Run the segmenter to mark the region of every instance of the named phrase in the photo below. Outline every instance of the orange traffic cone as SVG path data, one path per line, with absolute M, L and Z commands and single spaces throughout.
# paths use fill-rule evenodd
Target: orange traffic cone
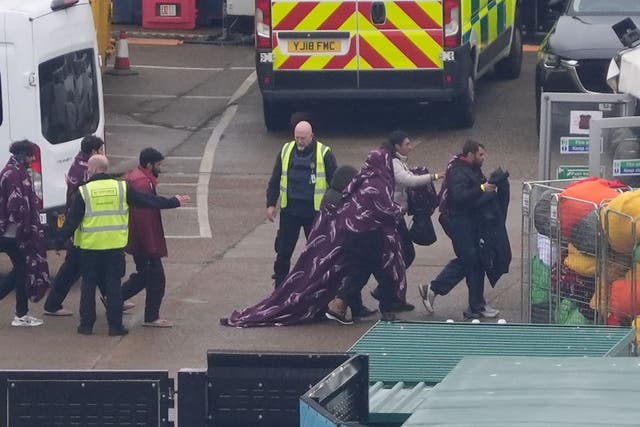
M 136 75 L 139 73 L 132 69 L 130 64 L 128 44 L 127 38 L 127 34 L 125 30 L 120 30 L 119 38 L 116 44 L 116 55 L 115 60 L 114 67 L 106 72 L 107 74 L 120 75 Z

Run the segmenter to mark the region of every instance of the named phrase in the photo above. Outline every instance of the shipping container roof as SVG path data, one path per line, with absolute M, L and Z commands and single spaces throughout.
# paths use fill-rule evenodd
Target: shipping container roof
M 463 359 L 443 381 L 431 390 L 428 396 L 404 423 L 402 427 L 453 426 L 459 427 L 506 426 L 603 426 L 637 426 L 640 400 L 640 361 L 634 357 L 602 358 L 552 357 L 487 357 L 471 356 Z
M 635 330 L 629 328 L 601 326 L 577 326 L 538 324 L 455 323 L 435 322 L 378 322 L 350 348 L 349 352 L 369 355 L 370 382 L 384 382 L 388 384 L 403 382 L 409 384 L 423 382 L 428 385 L 436 385 L 445 377 L 463 357 L 471 355 L 492 356 L 552 356 L 595 357 L 625 355 L 629 353 L 631 344 L 635 338 Z

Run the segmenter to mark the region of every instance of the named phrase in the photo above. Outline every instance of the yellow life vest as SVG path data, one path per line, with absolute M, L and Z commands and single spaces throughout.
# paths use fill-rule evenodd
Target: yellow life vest
M 76 230 L 74 236 L 74 243 L 82 249 L 95 250 L 122 249 L 126 246 L 128 239 L 128 206 L 126 194 L 126 182 L 114 179 L 104 179 L 91 181 L 79 188 L 79 193 L 85 203 L 85 211 L 83 219 L 80 225 Z
M 331 148 L 316 140 L 316 165 L 315 176 L 314 199 L 314 208 L 317 212 L 320 209 L 321 201 L 328 187 L 325 170 L 324 157 Z M 288 175 L 289 161 L 292 153 L 295 147 L 295 141 L 291 141 L 283 146 L 281 153 L 282 169 L 280 183 L 280 207 L 285 208 L 288 203 L 287 195 L 288 183 Z

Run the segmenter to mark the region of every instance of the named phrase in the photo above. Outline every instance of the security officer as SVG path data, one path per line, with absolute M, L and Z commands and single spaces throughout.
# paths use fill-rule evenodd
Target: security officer
M 266 193 L 267 206 L 265 215 L 272 223 L 276 215 L 276 205 L 279 197 L 281 211 L 275 244 L 276 256 L 273 278 L 277 287 L 281 284 L 290 269 L 290 262 L 301 227 L 308 238 L 316 214 L 319 210 L 322 198 L 337 167 L 335 158 L 330 148 L 315 139 L 311 124 L 306 121 L 301 121 L 295 126 L 294 133 L 295 140 L 284 144 L 276 160 Z
M 175 208 L 189 201 L 189 196 L 176 196 L 170 199 L 150 194 L 140 193 L 128 187 L 126 182 L 117 180 L 107 174 L 109 160 L 103 155 L 94 155 L 88 160 L 89 181 L 81 186 L 68 211 L 67 218 L 57 238 L 57 247 L 61 247 L 75 230 L 74 241 L 81 251 L 82 267 L 82 279 L 80 310 L 80 324 L 77 330 L 80 334 L 89 335 L 93 333 L 93 326 L 96 320 L 95 305 L 95 292 L 98 282 L 102 281 L 107 294 L 107 316 L 110 336 L 126 335 L 128 331 L 122 325 L 122 309 L 121 278 L 125 272 L 124 248 L 128 240 L 128 205 L 159 209 Z

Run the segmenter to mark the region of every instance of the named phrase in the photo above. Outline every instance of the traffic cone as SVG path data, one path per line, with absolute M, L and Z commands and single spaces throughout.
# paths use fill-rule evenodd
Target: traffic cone
M 136 75 L 139 73 L 132 69 L 130 64 L 128 44 L 127 37 L 127 32 L 124 30 L 120 30 L 119 38 L 116 44 L 116 55 L 115 60 L 114 67 L 110 69 L 106 72 L 107 74 L 118 75 L 122 76 L 125 75 Z

